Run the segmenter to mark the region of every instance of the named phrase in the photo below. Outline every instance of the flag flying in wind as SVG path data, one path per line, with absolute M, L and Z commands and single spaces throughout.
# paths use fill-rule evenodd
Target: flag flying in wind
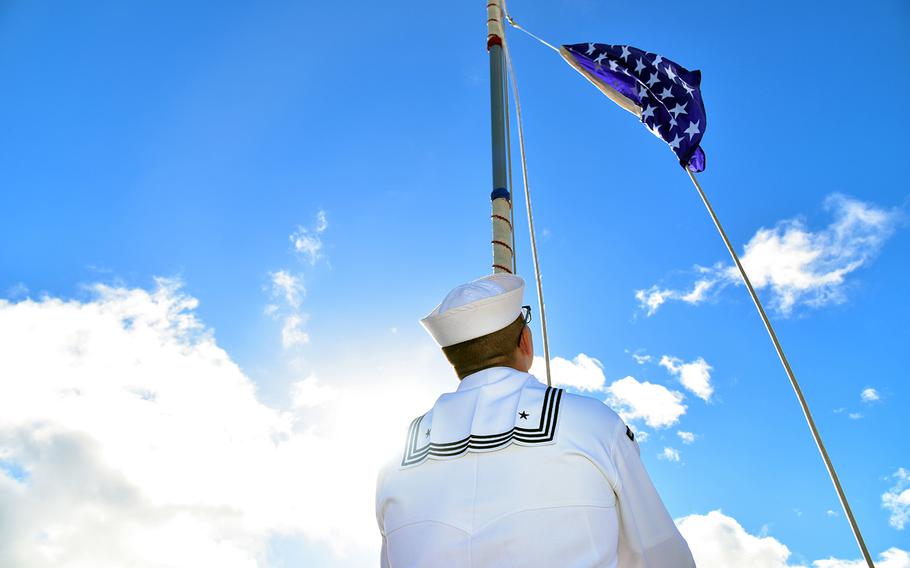
M 706 115 L 700 92 L 700 70 L 690 71 L 672 61 L 630 46 L 587 43 L 561 46 L 560 52 L 564 59 L 613 101 L 640 118 L 649 130 L 668 144 L 679 159 L 680 163 L 695 173 L 705 169 L 705 155 L 700 146 L 706 123 Z

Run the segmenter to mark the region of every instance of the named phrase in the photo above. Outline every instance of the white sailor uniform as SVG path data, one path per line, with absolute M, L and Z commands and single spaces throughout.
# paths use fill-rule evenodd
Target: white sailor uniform
M 600 401 L 542 385 L 534 376 L 509 368 L 496 366 L 465 377 L 455 392 L 442 395 L 428 413 L 414 420 L 402 441 L 403 451 L 379 473 L 376 501 L 377 518 L 382 536 L 382 568 L 618 567 L 623 568 L 671 568 L 695 566 L 690 552 L 657 493 L 641 461 L 634 437 L 622 420 Z

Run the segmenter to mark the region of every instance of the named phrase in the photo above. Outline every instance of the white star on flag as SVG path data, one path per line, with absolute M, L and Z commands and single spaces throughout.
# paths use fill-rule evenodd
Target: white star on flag
M 670 148 L 675 150 L 679 147 L 679 143 L 684 139 L 676 134 L 673 141 L 669 142 L 669 144 Z
M 693 121 L 689 126 L 684 132 L 690 136 L 690 140 L 696 135 L 700 133 L 699 126 L 699 121 Z
M 659 96 L 663 99 L 669 98 L 673 97 L 672 91 L 668 88 L 665 87 Z
M 671 81 L 675 82 L 677 77 L 672 68 L 669 64 L 666 68 L 666 73 L 671 80 Z
M 645 66 L 642 62 L 641 58 L 638 58 L 635 70 L 636 73 L 640 73 L 645 67 Z
M 622 57 L 624 61 L 627 61 L 627 57 L 631 54 L 630 53 L 628 49 L 628 46 L 622 46 L 622 52 L 620 56 Z
M 687 114 L 686 107 L 689 104 L 681 105 L 677 103 L 674 108 L 669 110 L 670 113 L 673 114 L 673 118 L 677 118 L 678 114 Z
M 589 43 L 588 46 L 588 51 L 587 49 L 586 55 L 590 55 L 589 56 L 595 51 L 595 47 L 593 43 Z
M 649 88 L 654 89 L 654 85 L 655 83 L 659 83 L 659 77 L 657 72 L 653 72 L 651 76 L 647 82 Z
M 642 119 L 650 118 L 653 117 L 653 113 L 655 109 L 650 106 L 651 105 L 646 105 L 646 107 L 643 111 L 641 117 L 642 115 Z

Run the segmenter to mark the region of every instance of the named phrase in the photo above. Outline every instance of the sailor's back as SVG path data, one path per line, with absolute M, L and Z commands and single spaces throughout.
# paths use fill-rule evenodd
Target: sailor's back
M 403 440 L 402 454 L 381 473 L 377 495 L 377 514 L 384 538 L 383 563 L 394 568 L 547 566 L 572 567 L 600 567 L 627 566 L 687 566 L 692 564 L 654 564 L 628 544 L 628 531 L 618 509 L 624 491 L 622 473 L 630 450 L 639 464 L 637 450 L 621 419 L 599 401 L 546 387 L 529 374 L 497 366 L 466 377 L 455 393 L 443 395 L 431 411 L 414 422 Z M 657 499 L 659 510 L 648 504 L 646 539 L 666 542 L 668 552 L 685 546 L 655 493 L 646 495 Z M 632 504 L 626 515 L 640 515 L 639 507 Z

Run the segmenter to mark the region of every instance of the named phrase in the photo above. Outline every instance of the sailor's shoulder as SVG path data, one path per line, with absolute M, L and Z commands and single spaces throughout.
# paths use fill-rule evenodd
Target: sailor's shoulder
M 564 392 L 561 397 L 561 418 L 567 426 L 574 430 L 591 431 L 603 434 L 612 432 L 624 423 L 621 417 L 601 400 L 587 395 Z

